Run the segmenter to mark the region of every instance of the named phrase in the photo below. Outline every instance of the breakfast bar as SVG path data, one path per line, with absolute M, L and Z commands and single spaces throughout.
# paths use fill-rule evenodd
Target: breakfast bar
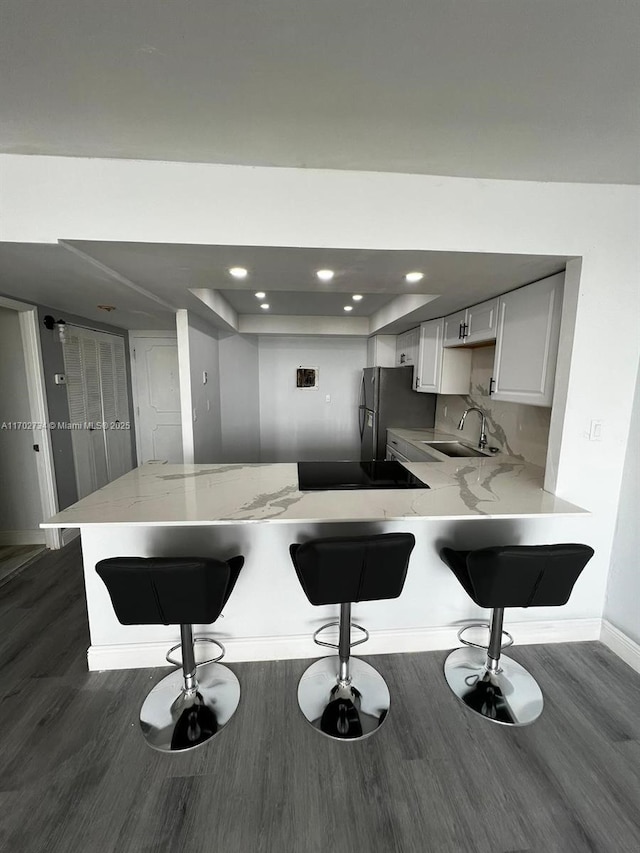
M 466 458 L 402 464 L 421 486 L 368 488 L 356 483 L 347 488 L 323 487 L 302 491 L 296 463 L 171 465 L 150 463 L 133 470 L 48 520 L 43 527 L 80 528 L 91 643 L 87 656 L 90 670 L 167 665 L 163 656 L 178 636 L 174 627 L 122 625 L 117 621 L 106 588 L 94 570 L 98 560 L 119 556 L 212 556 L 222 560 L 243 553 L 245 565 L 233 595 L 213 630 L 206 626 L 195 626 L 199 635 L 215 635 L 227 648 L 226 660 L 267 660 L 318 656 L 311 635 L 316 628 L 336 615 L 331 608 L 310 606 L 302 592 L 290 562 L 289 545 L 317 537 L 408 531 L 417 538 L 403 594 L 396 600 L 355 603 L 353 617 L 372 631 L 366 654 L 436 649 L 454 647 L 457 627 L 482 613 L 462 592 L 438 554 L 445 544 L 468 549 L 500 544 L 534 544 L 588 541 L 589 512 L 542 490 L 543 469 L 503 455 L 493 458 Z M 599 628 L 598 594 L 590 583 L 580 582 L 558 621 L 558 609 L 518 610 L 519 642 L 595 639 Z

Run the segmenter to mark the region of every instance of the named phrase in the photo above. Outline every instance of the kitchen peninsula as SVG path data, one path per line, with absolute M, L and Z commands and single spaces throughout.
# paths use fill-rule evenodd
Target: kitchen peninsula
M 209 555 L 224 559 L 241 552 L 247 561 L 223 617 L 213 626 L 196 626 L 196 634 L 213 634 L 227 646 L 227 660 L 275 659 L 318 656 L 318 650 L 311 640 L 312 632 L 334 614 L 335 607 L 311 608 L 302 593 L 289 558 L 289 544 L 316 537 L 405 530 L 415 534 L 416 542 L 403 595 L 398 600 L 354 604 L 354 621 L 363 621 L 373 634 L 364 654 L 444 648 L 456 645 L 454 623 L 480 614 L 437 555 L 445 543 L 464 549 L 499 544 L 527 544 L 588 540 L 588 512 L 542 490 L 543 470 L 508 456 L 407 463 L 406 467 L 431 488 L 300 492 L 296 464 L 143 465 L 54 516 L 43 527 L 80 528 L 91 639 L 88 657 L 90 670 L 164 665 L 165 650 L 176 641 L 177 628 L 161 626 L 123 626 L 116 620 L 107 591 L 94 570 L 99 559 L 116 556 L 174 556 Z M 595 639 L 597 602 L 588 585 L 579 586 L 562 616 L 571 623 L 571 639 Z M 536 632 L 547 618 L 558 624 L 558 609 L 536 611 Z M 525 623 L 528 613 L 516 617 Z

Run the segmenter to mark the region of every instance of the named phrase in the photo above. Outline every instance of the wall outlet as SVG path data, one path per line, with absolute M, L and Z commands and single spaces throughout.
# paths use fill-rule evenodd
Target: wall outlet
M 331 395 L 329 394 L 328 393 L 325 397 L 325 401 L 326 403 L 330 403 L 331 401 Z
M 592 420 L 590 425 L 589 438 L 590 441 L 602 441 L 602 433 L 603 421 L 599 420 Z

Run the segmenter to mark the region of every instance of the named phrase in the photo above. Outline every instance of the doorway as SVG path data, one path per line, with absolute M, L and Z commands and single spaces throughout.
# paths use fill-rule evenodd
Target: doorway
M 61 547 L 61 536 L 58 530 L 40 530 L 40 523 L 56 513 L 58 508 L 44 379 L 37 313 L 36 307 L 0 296 L 0 478 L 2 482 L 0 493 L 0 546 L 19 549 L 10 556 L 12 561 L 23 556 L 21 546 L 36 546 Z

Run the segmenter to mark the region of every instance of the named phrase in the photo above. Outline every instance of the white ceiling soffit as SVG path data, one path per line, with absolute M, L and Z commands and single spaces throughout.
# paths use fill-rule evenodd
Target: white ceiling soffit
M 638 84 L 640 79 L 640 4 L 632 0 L 538 0 L 531 2 L 405 0 L 401 3 L 364 0 L 310 2 L 237 0 L 220 4 L 206 0 L 110 0 L 102 3 L 83 0 L 57 0 L 55 4 L 4 0 L 0 33 L 0 151 L 8 153 L 104 157 L 384 171 L 525 180 L 640 183 Z
M 413 251 L 278 247 L 178 245 L 66 241 L 58 245 L 0 243 L 0 292 L 127 329 L 175 329 L 175 311 L 184 308 L 221 329 L 251 331 L 303 328 L 337 329 L 336 334 L 366 334 L 370 331 L 399 333 L 433 317 L 442 316 L 564 269 L 566 257 Z M 230 279 L 229 266 L 244 265 L 250 272 L 243 282 Z M 314 272 L 322 268 L 334 269 L 335 275 L 331 282 L 320 282 Z M 408 285 L 403 276 L 412 270 L 424 271 L 424 280 Z M 262 311 L 256 292 L 265 292 L 270 311 Z M 101 304 L 116 306 L 109 314 L 97 307 Z M 364 297 L 358 302 L 351 298 L 356 294 Z M 344 306 L 353 307 L 347 316 Z
M 151 329 L 166 330 L 175 328 L 174 311 L 150 295 L 146 295 L 132 288 L 130 283 L 98 265 L 92 264 L 60 245 L 0 243 L 0 292 L 18 298 L 53 309 L 63 317 L 66 312 L 124 329 Z M 99 304 L 113 306 L 114 310 L 109 311 L 99 308 Z
M 362 328 L 362 323 L 344 322 L 374 317 L 371 328 L 397 333 L 430 318 L 444 315 L 562 270 L 567 262 L 564 256 L 515 255 L 405 250 L 377 250 L 257 246 L 233 246 L 67 241 L 85 254 L 177 308 L 185 307 L 221 328 L 231 329 L 241 325 L 235 316 L 256 315 L 250 326 L 256 327 L 267 318 L 254 293 L 265 292 L 270 316 L 313 317 L 340 316 L 340 327 Z M 422 305 L 404 303 L 405 317 L 381 314 L 394 298 L 414 295 L 423 300 Z M 227 271 L 236 265 L 248 269 L 247 278 L 235 281 Z M 336 272 L 331 282 L 320 282 L 315 273 L 324 267 Z M 409 285 L 403 276 L 410 271 L 424 272 L 423 281 Z M 347 303 L 354 307 L 347 319 L 343 308 Z M 351 299 L 354 293 L 364 297 L 358 304 Z

